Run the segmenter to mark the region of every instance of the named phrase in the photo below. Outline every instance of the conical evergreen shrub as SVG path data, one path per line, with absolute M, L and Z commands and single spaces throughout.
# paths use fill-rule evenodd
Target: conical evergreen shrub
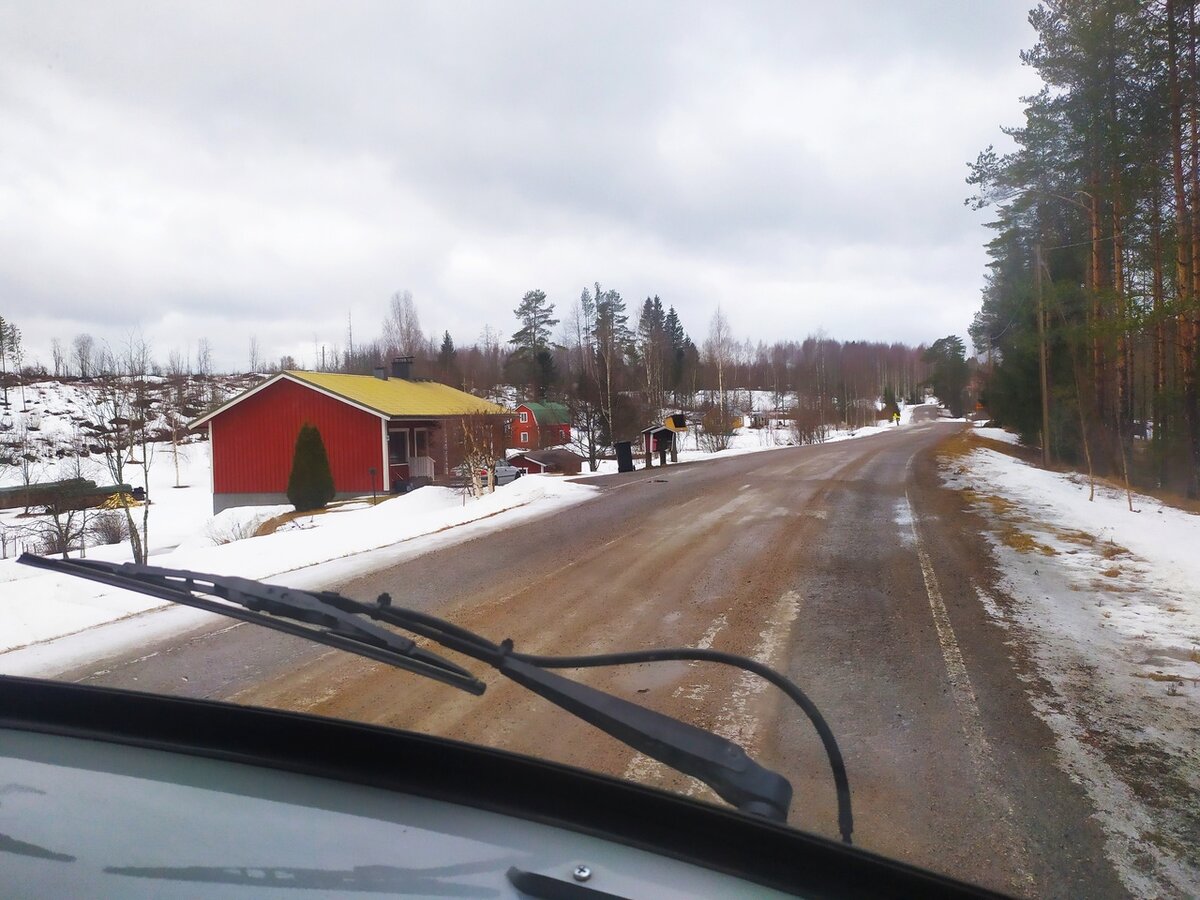
M 301 427 L 296 441 L 292 467 L 287 486 L 287 497 L 297 511 L 321 509 L 335 497 L 335 488 L 327 454 L 319 430 L 313 424 L 305 423 Z

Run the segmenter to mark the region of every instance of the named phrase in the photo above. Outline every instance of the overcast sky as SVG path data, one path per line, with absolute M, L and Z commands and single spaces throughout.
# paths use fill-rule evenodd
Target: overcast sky
M 633 308 L 651 293 L 674 305 L 699 344 L 719 303 L 739 337 L 770 341 L 823 331 L 836 338 L 925 342 L 967 329 L 982 287 L 986 215 L 964 208 L 966 162 L 1021 118 L 1019 98 L 1039 85 L 1017 55 L 1034 40 L 1025 15 L 1033 0 L 899 0 L 742 3 L 69 2 L 0 0 L 0 313 L 23 328 L 28 355 L 50 365 L 49 339 L 87 332 L 116 343 L 137 327 L 160 358 L 209 338 L 219 367 L 245 368 L 250 334 L 268 359 L 287 353 L 311 364 L 314 342 L 344 344 L 348 314 L 358 339 L 376 337 L 391 293 L 412 290 L 424 330 L 471 344 L 488 324 L 507 337 L 517 328 L 512 312 L 525 290 L 542 288 L 563 314 L 592 281 L 619 290 Z

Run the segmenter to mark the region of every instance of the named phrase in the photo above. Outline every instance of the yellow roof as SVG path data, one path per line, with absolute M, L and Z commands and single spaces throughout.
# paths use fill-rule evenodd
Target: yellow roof
M 386 380 L 367 375 L 355 375 L 302 371 L 287 371 L 286 375 L 389 417 L 437 417 L 482 414 L 511 414 L 502 407 L 449 386 L 431 381 L 413 381 L 390 377 Z

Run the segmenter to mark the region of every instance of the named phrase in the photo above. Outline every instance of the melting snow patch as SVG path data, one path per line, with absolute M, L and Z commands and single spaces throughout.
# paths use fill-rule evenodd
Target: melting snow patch
M 1131 513 L 1124 494 L 1102 486 L 1090 503 L 1087 484 L 1078 477 L 1040 470 L 1000 453 L 979 448 L 943 471 L 947 485 L 968 491 L 993 527 L 990 538 L 1004 574 L 1005 603 L 980 591 L 982 606 L 1030 656 L 1040 678 L 1029 682 L 1032 705 L 1054 733 L 1060 767 L 1085 788 L 1106 833 L 1106 852 L 1128 890 L 1135 895 L 1195 896 L 1200 886 L 1194 843 L 1200 821 L 1200 759 L 1195 735 L 1200 732 L 1200 563 L 1200 518 L 1137 495 Z

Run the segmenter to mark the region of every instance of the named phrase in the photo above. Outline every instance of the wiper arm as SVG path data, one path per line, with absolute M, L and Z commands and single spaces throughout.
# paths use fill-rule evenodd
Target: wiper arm
M 345 601 L 363 610 L 340 608 L 332 599 L 346 600 L 337 594 L 307 592 L 233 576 L 220 576 L 159 567 L 88 560 L 55 560 L 22 553 L 17 562 L 80 577 L 260 625 L 370 658 L 459 688 L 475 695 L 483 694 L 486 686 L 467 670 L 418 646 L 410 639 L 362 619 L 365 605 Z M 222 603 L 200 596 L 197 592 L 221 598 Z
M 697 778 L 738 809 L 779 821 L 786 821 L 792 795 L 792 786 L 783 776 L 762 766 L 750 758 L 739 745 L 722 737 L 543 669 L 512 656 L 505 656 L 496 668 L 507 677 L 639 751 L 683 773 Z
M 365 604 L 332 592 L 307 592 L 240 578 L 133 564 L 119 564 L 88 560 L 53 560 L 23 553 L 19 562 L 124 588 L 269 627 L 362 655 L 481 695 L 486 687 L 467 671 L 420 647 L 410 640 L 365 620 L 373 619 L 401 627 L 492 666 L 502 674 L 640 752 L 701 781 L 740 810 L 785 822 L 793 788 L 783 776 L 756 763 L 734 742 L 549 671 L 545 667 L 604 665 L 659 659 L 709 659 L 763 674 L 764 666 L 731 655 L 679 650 L 561 659 L 529 656 L 513 652 L 510 640 L 499 645 L 444 620 L 415 610 L 392 607 L 389 595 L 381 594 L 375 604 Z M 849 788 L 842 759 L 827 725 L 800 689 L 769 669 L 771 683 L 783 686 L 816 724 L 833 766 L 839 806 L 839 828 L 848 843 L 852 828 Z M 197 592 L 219 597 L 224 603 L 197 596 Z

